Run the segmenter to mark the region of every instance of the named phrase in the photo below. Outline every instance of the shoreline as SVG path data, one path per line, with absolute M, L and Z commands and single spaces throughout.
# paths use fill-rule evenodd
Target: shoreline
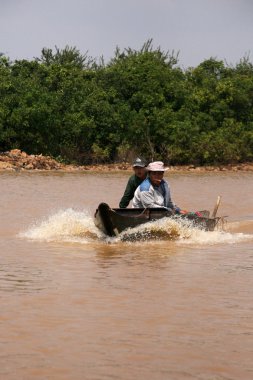
M 49 156 L 37 155 L 30 155 L 20 150 L 16 149 L 8 152 L 4 152 L 0 153 L 0 172 L 47 172 L 51 171 L 64 172 L 86 172 L 90 171 L 97 172 L 132 172 L 132 165 L 128 163 L 99 164 L 87 165 L 82 165 L 64 164 L 57 161 Z M 168 165 L 169 171 L 174 173 L 179 172 L 223 172 L 227 171 L 238 172 L 253 172 L 253 162 L 248 162 L 246 163 L 234 164 L 211 166 L 212 165 L 203 166 L 191 165 L 178 165 L 174 166 Z

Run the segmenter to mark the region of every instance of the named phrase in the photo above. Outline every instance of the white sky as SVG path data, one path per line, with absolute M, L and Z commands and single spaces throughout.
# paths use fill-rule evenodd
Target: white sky
M 83 55 L 87 50 L 90 57 L 97 58 L 103 55 L 106 61 L 114 56 L 116 45 L 123 49 L 128 47 L 139 49 L 149 38 L 153 38 L 153 47 L 160 46 L 163 51 L 179 51 L 179 65 L 184 68 L 195 66 L 211 57 L 223 60 L 230 64 L 235 64 L 246 55 L 253 61 L 253 0 L 0 0 L 0 51 L 12 59 L 32 59 L 40 56 L 43 47 L 54 49 L 55 45 L 62 49 L 67 45 L 78 48 Z

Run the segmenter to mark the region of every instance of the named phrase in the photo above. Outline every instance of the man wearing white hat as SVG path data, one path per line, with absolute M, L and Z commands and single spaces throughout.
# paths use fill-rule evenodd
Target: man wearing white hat
M 157 162 L 152 162 L 147 166 L 148 176 L 138 187 L 135 192 L 133 200 L 133 208 L 144 208 L 165 207 L 170 209 L 174 212 L 179 213 L 180 209 L 173 203 L 171 199 L 170 188 L 168 182 L 163 179 L 164 173 L 168 169 L 164 167 L 164 163 L 160 161 L 155 161 Z

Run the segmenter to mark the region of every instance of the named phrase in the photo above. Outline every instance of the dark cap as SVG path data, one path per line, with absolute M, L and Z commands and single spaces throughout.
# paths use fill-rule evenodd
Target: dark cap
M 137 157 L 133 163 L 133 165 L 131 166 L 136 167 L 146 167 L 146 163 L 145 160 L 141 159 L 142 158 Z

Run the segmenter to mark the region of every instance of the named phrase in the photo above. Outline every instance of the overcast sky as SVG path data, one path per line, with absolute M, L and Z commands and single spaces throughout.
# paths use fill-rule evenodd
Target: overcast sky
M 67 45 L 78 48 L 82 54 L 87 51 L 91 57 L 98 58 L 103 55 L 106 61 L 114 56 L 116 45 L 123 49 L 129 47 L 136 49 L 140 49 L 144 42 L 152 38 L 154 47 L 160 46 L 163 51 L 179 51 L 179 65 L 184 68 L 191 66 L 196 66 L 204 60 L 213 57 L 223 60 L 230 64 L 235 64 L 246 55 L 253 61 L 253 0 L 0 0 L 0 51 L 12 59 L 32 59 L 40 56 L 43 47 L 52 48 L 63 48 Z

